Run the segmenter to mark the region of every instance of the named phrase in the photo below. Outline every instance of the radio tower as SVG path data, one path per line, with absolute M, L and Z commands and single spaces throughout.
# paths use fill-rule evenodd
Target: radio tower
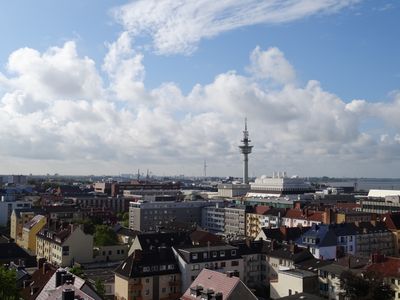
M 239 146 L 240 151 L 243 155 L 243 162 L 244 160 L 243 169 L 243 182 L 244 184 L 248 184 L 248 156 L 252 151 L 253 146 L 252 146 L 248 144 L 252 141 L 249 138 L 249 134 L 247 128 L 247 118 L 245 118 L 245 127 L 243 133 L 243 138 L 241 141 L 243 144 Z
M 206 179 L 207 176 L 207 163 L 205 159 L 204 161 L 203 170 L 203 174 Z

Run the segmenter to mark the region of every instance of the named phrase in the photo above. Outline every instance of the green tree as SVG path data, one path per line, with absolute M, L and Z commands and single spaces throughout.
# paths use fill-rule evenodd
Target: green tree
M 109 246 L 118 244 L 118 238 L 114 230 L 108 226 L 104 225 L 98 225 L 95 227 L 94 238 L 94 245 L 97 246 Z
M 85 276 L 84 272 L 81 266 L 75 266 L 71 268 L 70 268 L 69 272 L 79 277 L 84 278 Z
M 95 284 L 95 288 L 97 293 L 100 297 L 104 299 L 105 297 L 105 288 L 104 284 L 100 279 L 96 279 Z
M 16 283 L 16 274 L 15 270 L 10 270 L 6 268 L 2 265 L 0 268 L 0 299 L 7 300 L 15 300 L 19 299 L 19 295 L 18 297 L 19 292 Z

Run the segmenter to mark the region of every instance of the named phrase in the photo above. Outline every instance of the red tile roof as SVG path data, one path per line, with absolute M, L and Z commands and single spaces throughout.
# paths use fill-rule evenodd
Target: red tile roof
M 369 266 L 368 266 L 367 270 L 370 271 L 376 272 L 382 274 L 383 277 L 394 277 L 399 278 L 400 276 L 400 258 L 390 257 L 386 257 L 384 261 L 379 263 L 374 263 Z
M 257 214 L 258 214 L 262 215 L 266 213 L 270 208 L 269 206 L 256 206 L 255 209 L 254 213 Z

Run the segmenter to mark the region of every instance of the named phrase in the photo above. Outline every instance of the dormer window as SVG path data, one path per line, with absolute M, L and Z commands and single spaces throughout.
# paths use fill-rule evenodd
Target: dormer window
M 217 257 L 217 253 L 218 252 L 214 251 L 212 253 L 213 258 L 216 258 Z
M 193 260 L 197 260 L 198 258 L 198 254 L 197 253 L 193 253 L 192 256 L 192 257 Z
M 220 257 L 225 257 L 225 251 L 220 251 Z
M 236 256 L 236 250 L 231 250 L 231 256 Z

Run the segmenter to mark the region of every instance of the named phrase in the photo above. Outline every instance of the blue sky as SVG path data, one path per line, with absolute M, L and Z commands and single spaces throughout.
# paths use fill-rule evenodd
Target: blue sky
M 253 175 L 268 174 L 277 169 L 308 176 L 317 175 L 397 177 L 397 165 L 400 135 L 395 113 L 400 105 L 399 87 L 400 77 L 400 4 L 396 1 L 323 0 L 317 3 L 308 0 L 288 1 L 228 1 L 217 3 L 208 0 L 194 1 L 151 0 L 145 1 L 46 1 L 8 1 L 0 4 L 0 33 L 2 40 L 0 51 L 0 109 L 5 117 L 0 132 L 4 144 L 0 148 L 0 158 L 7 162 L 0 173 L 78 173 L 82 174 L 132 172 L 139 167 L 154 169 L 153 173 L 201 175 L 203 159 L 209 160 L 209 173 L 217 175 L 240 175 L 240 160 L 236 148 L 244 116 L 249 118 L 250 133 L 255 144 Z M 54 111 L 60 107 L 70 114 L 60 115 Z M 35 123 L 40 130 L 31 131 Z M 113 115 L 109 121 L 104 115 Z M 48 151 L 39 150 L 45 145 Z M 25 151 L 14 150 L 22 147 Z

